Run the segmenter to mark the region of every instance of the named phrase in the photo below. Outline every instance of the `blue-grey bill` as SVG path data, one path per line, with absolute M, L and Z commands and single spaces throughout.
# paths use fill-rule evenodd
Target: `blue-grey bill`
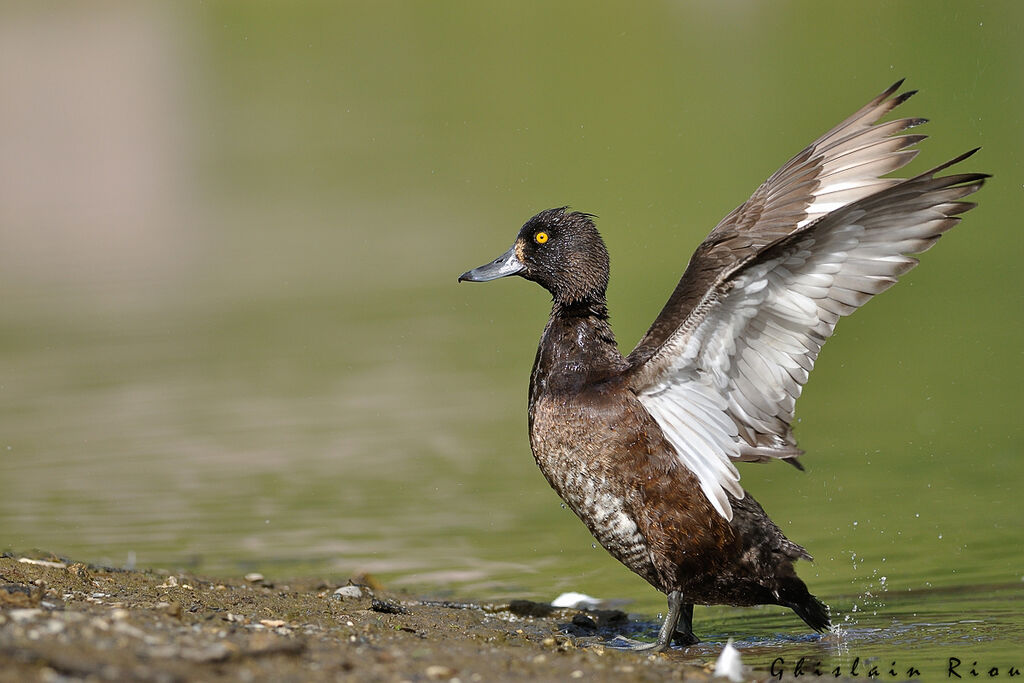
M 514 244 L 509 250 L 492 262 L 466 272 L 459 276 L 458 281 L 483 282 L 520 273 L 526 267 L 517 259 Z

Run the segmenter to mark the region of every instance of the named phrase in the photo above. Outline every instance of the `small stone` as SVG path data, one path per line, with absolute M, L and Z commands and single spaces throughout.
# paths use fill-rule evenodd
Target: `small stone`
M 42 625 L 42 629 L 46 634 L 51 635 L 62 633 L 66 628 L 64 623 L 56 619 L 52 619 Z
M 406 614 L 409 612 L 397 602 L 374 599 L 371 604 L 371 610 L 381 613 L 390 614 Z
M 212 645 L 204 647 L 182 648 L 178 655 L 183 659 L 195 662 L 213 662 L 222 661 L 230 658 L 236 648 L 224 643 L 217 643 Z
M 350 585 L 341 587 L 334 591 L 333 595 L 338 599 L 357 599 L 362 597 L 363 593 L 362 589 L 358 586 L 354 585 Z
M 431 665 L 426 668 L 426 673 L 427 677 L 433 680 L 450 679 L 455 674 L 455 670 L 450 667 L 441 665 Z
M 37 608 L 27 608 L 25 609 L 12 609 L 7 611 L 6 613 L 9 618 L 16 623 L 23 623 L 33 619 L 42 614 L 44 610 Z
M 122 621 L 128 618 L 130 614 L 128 610 L 121 608 L 119 609 L 114 609 L 110 614 L 111 618 L 116 621 Z
M 581 678 L 584 676 L 584 672 L 578 669 L 573 671 L 570 674 L 570 678 L 577 679 Z
M 535 664 L 544 664 L 547 660 L 547 656 L 543 654 L 540 654 L 533 657 L 532 662 Z
M 114 624 L 113 628 L 114 632 L 133 637 L 142 640 L 147 640 L 147 634 L 142 630 L 124 621 L 121 621 Z
M 244 576 L 245 580 L 251 583 L 256 583 L 264 581 L 264 577 L 261 573 L 255 572 L 251 572 Z
M 43 592 L 42 590 L 35 590 L 27 585 L 17 584 L 8 584 L 0 586 L 0 606 L 19 608 L 31 608 L 39 605 Z
M 589 632 L 594 632 L 598 629 L 596 622 L 588 615 L 581 613 L 576 613 L 572 619 L 572 625 Z
M 145 652 L 149 657 L 158 658 L 171 658 L 178 657 L 180 652 L 179 648 L 177 646 L 169 644 L 162 645 L 157 645 L 150 648 Z
M 279 654 L 284 655 L 298 655 L 306 651 L 306 644 L 303 640 L 280 637 L 280 631 L 272 632 L 257 632 L 253 636 L 244 652 L 248 656 Z
M 22 563 L 46 567 L 63 569 L 67 567 L 66 563 L 60 562 L 43 560 L 39 560 L 23 557 L 18 560 L 21 564 Z
M 549 604 L 543 603 L 539 603 L 527 600 L 511 600 L 508 606 L 508 611 L 517 616 L 524 617 L 535 617 L 540 618 L 549 616 L 553 612 L 553 608 Z
M 68 572 L 75 576 L 82 581 L 88 581 L 92 580 L 92 576 L 85 565 L 81 563 L 74 563 L 68 567 Z
M 556 640 L 552 637 L 547 637 L 542 640 L 542 645 L 548 647 L 552 647 L 556 645 Z
M 272 620 L 270 619 L 263 619 L 265 620 L 260 620 L 260 624 L 266 627 L 271 628 L 277 628 L 285 625 L 287 623 L 283 620 L 277 619 Z

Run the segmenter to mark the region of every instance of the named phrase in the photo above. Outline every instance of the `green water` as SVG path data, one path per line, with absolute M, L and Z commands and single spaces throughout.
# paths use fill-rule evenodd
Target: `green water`
M 568 589 L 619 600 L 653 621 L 663 598 L 607 556 L 547 487 L 528 453 L 525 410 L 528 372 L 549 304 L 541 289 L 521 281 L 456 286 L 456 275 L 506 250 L 522 221 L 542 208 L 566 204 L 598 214 L 612 257 L 611 311 L 626 352 L 654 318 L 702 236 L 790 155 L 901 76 L 923 91 L 902 109 L 932 118 L 915 172 L 982 144 L 968 168 L 995 174 L 962 226 L 943 239 L 902 283 L 844 323 L 825 349 L 797 410 L 806 474 L 784 466 L 744 466 L 744 484 L 788 534 L 817 558 L 800 570 L 813 592 L 832 605 L 844 634 L 810 640 L 797 618 L 778 609 L 698 608 L 694 623 L 709 657 L 732 635 L 752 664 L 817 656 L 848 668 L 856 656 L 936 673 L 948 657 L 1022 668 L 1024 569 L 1020 398 L 1022 312 L 1020 211 L 1024 190 L 1024 58 L 1019 48 L 1024 8 L 1013 4 L 912 3 L 823 6 L 816 3 L 627 4 L 323 3 L 295 9 L 272 3 L 215 3 L 93 9 L 8 7 L 0 20 L 0 76 L 8 95 L 0 112 L 0 292 L 0 548 L 41 548 L 96 563 L 336 578 L 368 570 L 391 586 L 434 595 L 550 599 Z

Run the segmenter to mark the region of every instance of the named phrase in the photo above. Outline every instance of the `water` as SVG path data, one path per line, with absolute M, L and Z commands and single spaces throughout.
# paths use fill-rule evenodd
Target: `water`
M 292 11 L 270 5 L 3 12 L 0 75 L 9 94 L 0 115 L 5 150 L 0 162 L 0 547 L 42 548 L 86 561 L 219 572 L 342 577 L 369 570 L 390 585 L 432 595 L 550 599 L 567 589 L 629 602 L 629 611 L 651 616 L 664 609 L 663 598 L 608 557 L 550 491 L 532 462 L 526 437 L 525 384 L 548 304 L 541 290 L 518 280 L 457 287 L 456 275 L 499 254 L 534 210 L 567 203 L 599 214 L 614 263 L 609 306 L 626 351 L 654 317 L 701 237 L 789 155 L 900 76 L 924 91 L 903 108 L 933 118 L 916 171 L 982 143 L 969 168 L 995 173 L 963 227 L 944 238 L 905 281 L 844 323 L 824 351 L 796 412 L 807 473 L 780 466 L 744 466 L 744 484 L 788 534 L 818 558 L 798 569 L 813 591 L 832 606 L 843 635 L 811 640 L 796 617 L 779 609 L 698 608 L 694 623 L 708 656 L 732 635 L 749 663 L 817 657 L 849 667 L 855 658 L 935 668 L 951 657 L 1000 666 L 1020 649 L 1024 590 L 1019 403 L 1021 314 L 1019 210 L 1022 181 L 1020 10 L 906 3 L 842 9 L 793 4 L 761 16 L 759 6 L 629 8 L 407 5 L 399 12 L 366 3 Z M 119 75 L 79 92 L 99 72 Z
M 1022 594 L 1019 584 L 961 586 L 945 589 L 908 590 L 899 594 L 889 593 L 869 611 L 852 612 L 850 598 L 833 600 L 833 605 L 848 613 L 837 632 L 819 638 L 792 630 L 790 617 L 780 608 L 720 611 L 711 619 L 703 643 L 686 653 L 712 660 L 732 636 L 745 664 L 792 674 L 802 658 L 802 671 L 812 675 L 816 669 L 829 677 L 837 669 L 846 676 L 868 676 L 872 667 L 877 667 L 878 678 L 903 680 L 913 677 L 909 672 L 915 668 L 923 680 L 947 679 L 950 665 L 966 679 L 972 666 L 984 676 L 995 666 L 1007 678 L 1010 667 L 1021 669 L 1020 642 L 1024 635 L 1019 622 Z

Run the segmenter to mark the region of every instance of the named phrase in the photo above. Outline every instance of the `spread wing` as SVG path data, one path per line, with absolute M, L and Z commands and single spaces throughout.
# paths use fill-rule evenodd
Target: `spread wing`
M 744 497 L 733 461 L 796 457 L 800 453 L 790 428 L 796 401 L 821 348 L 841 316 L 848 315 L 917 264 L 911 255 L 925 251 L 973 205 L 959 200 L 981 188 L 984 174 L 937 175 L 973 151 L 912 179 L 878 179 L 877 175 L 903 166 L 914 153 L 904 149 L 921 136 L 887 137 L 920 120 L 907 119 L 874 126 L 873 121 L 907 96 L 888 99 L 896 85 L 788 163 L 721 224 L 698 249 L 668 304 L 629 358 L 629 385 L 658 423 L 684 463 L 697 475 L 704 493 L 725 519 L 733 517 L 727 494 Z M 858 161 L 851 166 L 842 161 L 846 156 Z
M 879 177 L 905 166 L 919 151 L 907 149 L 927 136 L 900 133 L 928 120 L 921 118 L 903 118 L 878 125 L 881 118 L 912 96 L 916 90 L 893 96 L 902 84 L 901 80 L 797 154 L 758 188 L 749 199 L 726 216 L 695 251 L 685 272 L 666 305 L 629 357 L 634 365 L 643 363 L 665 343 L 723 271 L 730 270 L 771 243 L 828 212 L 898 183 L 901 179 Z

